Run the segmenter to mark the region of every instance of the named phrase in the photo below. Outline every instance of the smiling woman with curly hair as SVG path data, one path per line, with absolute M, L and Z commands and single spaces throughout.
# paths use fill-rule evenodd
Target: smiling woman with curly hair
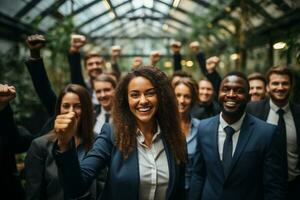
M 72 131 L 74 127 L 73 116 L 67 117 L 66 124 L 63 129 L 57 132 L 62 135 L 54 154 L 62 172 L 61 174 L 65 191 L 71 198 L 79 197 L 85 194 L 90 183 L 97 175 L 101 169 L 107 166 L 109 170 L 106 185 L 101 199 L 140 199 L 144 200 L 157 199 L 184 199 L 184 184 L 185 180 L 184 173 L 187 153 L 185 138 L 180 128 L 179 115 L 175 95 L 166 75 L 158 69 L 153 67 L 141 67 L 129 73 L 124 77 L 116 88 L 112 113 L 113 119 L 113 125 L 105 124 L 92 149 L 80 164 L 77 160 L 74 146 L 72 142 Z

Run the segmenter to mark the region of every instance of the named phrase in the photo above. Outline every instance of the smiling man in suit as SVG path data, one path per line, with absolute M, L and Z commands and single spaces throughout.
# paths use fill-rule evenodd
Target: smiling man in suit
M 299 199 L 300 179 L 300 106 L 288 101 L 292 90 L 293 82 L 293 76 L 292 72 L 289 68 L 281 66 L 275 66 L 270 68 L 266 75 L 267 83 L 267 90 L 270 97 L 257 102 L 248 103 L 247 107 L 247 111 L 257 117 L 269 123 L 278 125 L 284 146 L 285 150 L 285 159 L 284 163 L 287 169 L 286 174 L 288 182 L 288 200 Z
M 194 163 L 194 173 L 192 177 L 190 195 L 190 199 L 203 199 L 242 200 L 265 199 L 263 200 L 285 199 L 285 171 L 283 163 L 284 158 L 283 154 L 284 150 L 282 141 L 276 127 L 260 120 L 244 112 L 249 98 L 249 85 L 246 76 L 239 72 L 231 72 L 224 77 L 221 83 L 219 94 L 219 101 L 222 107 L 222 112 L 217 116 L 201 121 L 198 127 L 198 143 Z

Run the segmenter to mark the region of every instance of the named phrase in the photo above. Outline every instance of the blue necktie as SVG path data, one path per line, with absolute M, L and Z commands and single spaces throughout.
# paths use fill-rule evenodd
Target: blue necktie
M 223 167 L 225 176 L 226 178 L 229 172 L 230 167 L 232 158 L 232 151 L 233 147 L 232 142 L 232 136 L 235 132 L 235 131 L 232 127 L 228 126 L 224 128 L 225 134 L 226 132 L 226 137 L 223 148 L 223 159 L 222 157 Z

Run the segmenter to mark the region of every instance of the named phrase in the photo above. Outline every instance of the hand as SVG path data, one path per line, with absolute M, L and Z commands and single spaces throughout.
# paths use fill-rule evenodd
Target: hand
M 151 66 L 155 66 L 156 64 L 160 59 L 160 55 L 159 51 L 152 51 L 150 55 L 150 58 Z
M 59 146 L 61 151 L 63 152 L 67 150 L 68 148 L 69 143 L 74 136 L 75 136 L 77 129 L 77 122 L 78 120 L 75 112 L 68 112 L 70 113 L 58 115 L 55 120 L 54 129 L 58 139 L 58 146 Z
M 70 48 L 70 52 L 79 52 L 80 48 L 86 44 L 86 37 L 82 35 L 74 34 L 71 35 Z
M 31 35 L 27 37 L 26 42 L 26 43 L 30 50 L 31 58 L 40 58 L 40 51 L 45 45 L 46 40 L 45 39 L 43 35 L 42 35 L 34 34 L 36 35 Z
M 117 45 L 113 46 L 112 45 L 111 52 L 111 56 L 114 57 L 118 57 L 120 55 L 121 51 L 121 47 Z
M 200 46 L 198 41 L 195 41 L 191 42 L 189 46 L 193 53 L 197 54 L 197 52 L 198 54 L 200 50 Z
M 179 54 L 180 52 L 181 46 L 181 42 L 177 41 L 173 41 L 170 46 L 173 53 L 174 54 Z
M 16 94 L 16 91 L 14 86 L 10 86 L 6 84 L 0 84 L 0 111 L 3 110 L 10 101 L 15 98 Z
M 215 71 L 217 66 L 218 66 L 218 65 L 220 61 L 219 57 L 215 56 L 211 56 L 213 57 L 209 57 L 206 61 L 206 68 L 209 74 L 210 73 L 211 73 Z

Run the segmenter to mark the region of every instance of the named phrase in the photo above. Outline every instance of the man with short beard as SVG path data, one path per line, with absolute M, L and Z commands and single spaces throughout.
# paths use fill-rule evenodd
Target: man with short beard
M 281 133 L 285 148 L 285 163 L 287 170 L 286 174 L 288 182 L 288 200 L 298 199 L 300 184 L 300 136 L 300 106 L 289 101 L 293 83 L 293 75 L 290 69 L 280 66 L 275 66 L 270 68 L 266 75 L 267 83 L 267 90 L 270 97 L 257 102 L 249 103 L 247 107 L 247 111 L 257 117 L 269 123 L 277 125 Z
M 275 126 L 262 121 L 250 115 L 245 112 L 246 105 L 250 98 L 249 93 L 249 84 L 245 75 L 239 72 L 231 72 L 226 75 L 221 82 L 219 93 L 219 99 L 222 109 L 221 114 L 211 118 L 200 121 L 197 134 L 197 144 L 194 162 L 189 199 L 196 200 L 200 199 L 205 200 L 211 199 L 234 200 L 245 200 L 262 199 L 266 200 L 281 199 L 285 199 L 285 172 L 283 164 L 284 157 L 283 152 L 283 147 L 280 136 Z

